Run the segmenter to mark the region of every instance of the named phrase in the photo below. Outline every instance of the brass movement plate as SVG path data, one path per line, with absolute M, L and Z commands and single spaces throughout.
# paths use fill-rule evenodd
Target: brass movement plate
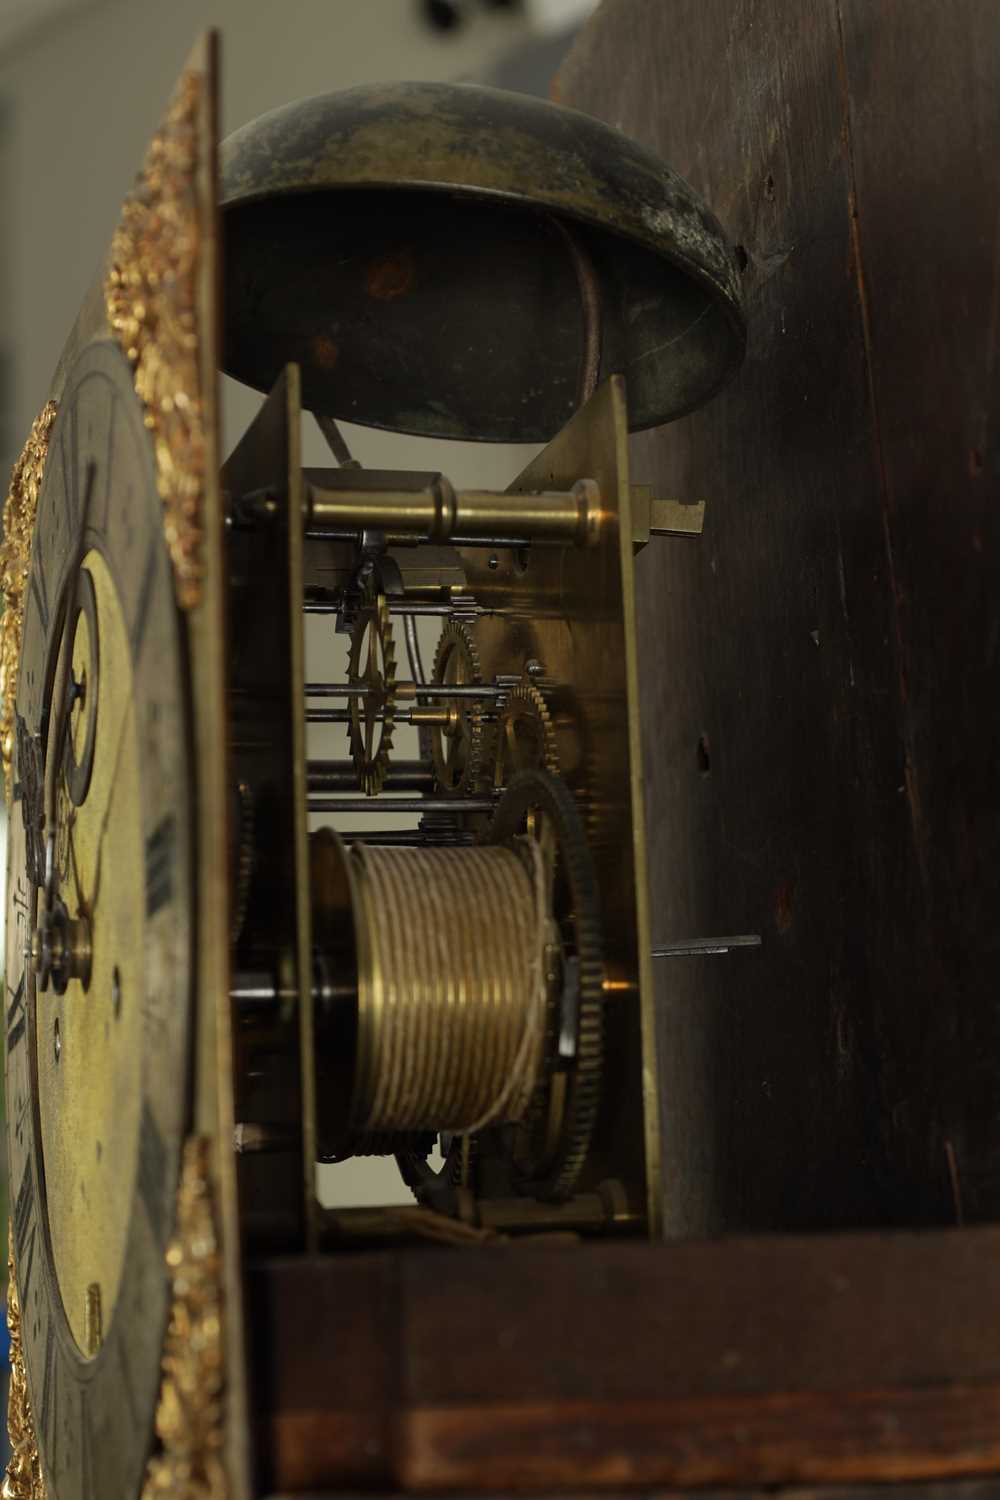
M 645 1202 L 650 1236 L 660 1235 L 662 1222 L 660 1147 L 643 802 L 625 381 L 617 375 L 607 381 L 509 488 L 509 493 L 569 489 L 583 476 L 597 481 L 602 496 L 601 541 L 590 548 L 462 549 L 470 591 L 485 609 L 499 611 L 476 622 L 475 633 L 486 681 L 503 674 L 521 674 L 530 659 L 540 664 L 555 728 L 561 773 L 578 800 L 599 880 L 608 977 L 602 1108 L 589 1159 L 578 1188 L 585 1192 L 610 1175 L 624 1178 L 631 1194 Z

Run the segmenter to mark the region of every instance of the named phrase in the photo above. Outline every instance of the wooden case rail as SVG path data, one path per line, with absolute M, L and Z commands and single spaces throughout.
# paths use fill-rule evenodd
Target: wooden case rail
M 249 1296 L 255 1311 L 256 1426 L 264 1485 L 284 1493 L 358 1484 L 450 1489 L 852 1483 L 944 1479 L 1000 1473 L 1000 1229 L 924 1233 L 739 1239 L 660 1246 L 609 1244 L 448 1252 L 414 1251 L 258 1262 L 250 1271 Z

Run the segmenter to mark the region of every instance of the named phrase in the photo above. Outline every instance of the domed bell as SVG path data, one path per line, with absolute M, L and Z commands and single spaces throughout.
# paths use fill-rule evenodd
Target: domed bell
M 224 365 L 229 374 L 265 392 L 288 361 L 301 366 L 304 405 L 334 418 L 423 436 L 509 442 L 548 442 L 605 375 L 625 373 L 633 429 L 655 426 L 701 405 L 734 373 L 744 353 L 745 327 L 736 268 L 721 227 L 692 189 L 653 155 L 595 119 L 528 96 L 468 85 L 396 84 L 364 87 L 300 101 L 264 115 L 231 135 L 222 147 L 225 302 Z

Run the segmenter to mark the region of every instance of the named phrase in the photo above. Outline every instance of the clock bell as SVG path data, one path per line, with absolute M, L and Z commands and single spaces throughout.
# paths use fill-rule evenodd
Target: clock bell
M 564 1243 L 583 1256 L 591 1236 L 657 1237 L 661 1222 L 657 1080 L 646 875 L 633 555 L 655 535 L 697 536 L 704 507 L 658 496 L 629 476 L 628 432 L 666 422 L 706 402 L 740 364 L 745 332 L 735 265 L 720 226 L 689 187 L 657 159 L 594 119 L 533 99 L 465 85 L 387 85 L 301 101 L 251 122 L 216 148 L 215 42 L 193 57 L 152 146 L 16 471 L 5 511 L 2 740 L 10 813 L 6 966 L 13 1382 L 11 1494 L 234 1494 L 310 1487 L 337 1468 L 303 1462 L 304 1428 L 266 1422 L 279 1402 L 247 1271 L 279 1256 L 287 1272 L 344 1254 L 376 1256 L 402 1246 Z M 541 451 L 503 492 L 459 487 L 443 473 L 364 469 L 351 457 L 339 421 L 446 440 L 538 443 Z M 413 1203 L 361 1209 L 320 1206 L 316 1165 L 392 1156 Z M 265 394 L 258 414 L 223 462 L 217 390 L 220 369 Z M 303 465 L 300 433 L 310 412 L 330 445 L 328 467 Z M 319 1304 L 315 1329 L 333 1381 L 347 1376 Z

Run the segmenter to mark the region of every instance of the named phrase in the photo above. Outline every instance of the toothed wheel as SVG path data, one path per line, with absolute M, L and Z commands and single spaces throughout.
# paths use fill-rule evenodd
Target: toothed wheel
M 447 698 L 435 699 L 436 704 L 450 707 L 450 723 L 443 727 L 435 727 L 432 732 L 432 755 L 435 772 L 440 787 L 446 792 L 472 794 L 479 788 L 484 756 L 485 724 L 481 702 L 460 698 L 449 704 Z M 432 681 L 436 685 L 466 686 L 482 683 L 480 660 L 472 633 L 466 625 L 456 620 L 449 620 L 444 625 L 435 656 Z
M 230 942 L 235 945 L 241 937 L 246 917 L 255 865 L 255 814 L 253 798 L 249 785 L 241 779 L 234 789 L 235 808 L 231 826 L 233 843 L 231 852 L 232 886 L 234 894 L 230 930 Z
M 348 684 L 365 688 L 364 695 L 350 698 L 348 732 L 351 753 L 361 789 L 368 796 L 375 796 L 381 791 L 388 767 L 393 738 L 396 686 L 394 641 L 389 609 L 385 595 L 370 593 L 365 596 L 351 632 L 348 665 Z
M 398 1152 L 396 1160 L 403 1180 L 421 1205 L 452 1215 L 458 1211 L 460 1203 L 459 1192 L 475 1193 L 478 1142 L 474 1136 L 463 1134 L 439 1137 L 443 1160 L 440 1167 L 433 1167 L 428 1160 L 434 1141 L 419 1148 Z
M 528 680 L 521 680 L 510 689 L 499 718 L 494 765 L 494 785 L 501 789 L 519 770 L 542 769 L 554 774 L 560 772 L 555 730 L 545 698 L 536 686 Z
M 453 1135 L 447 1143 L 442 1137 L 442 1149 L 450 1179 L 455 1186 L 473 1190 L 476 1178 L 477 1157 L 478 1147 L 476 1137 L 469 1134 Z
M 542 769 L 515 773 L 497 809 L 489 835 L 490 843 L 513 843 L 532 837 L 541 845 L 549 878 L 549 907 L 553 920 L 553 958 L 562 973 L 561 993 L 555 998 L 548 1042 L 548 1070 L 526 1123 L 514 1132 L 511 1149 L 514 1180 L 519 1192 L 544 1200 L 563 1200 L 571 1195 L 588 1154 L 600 1103 L 603 1052 L 603 947 L 596 876 L 575 800 L 561 779 Z

